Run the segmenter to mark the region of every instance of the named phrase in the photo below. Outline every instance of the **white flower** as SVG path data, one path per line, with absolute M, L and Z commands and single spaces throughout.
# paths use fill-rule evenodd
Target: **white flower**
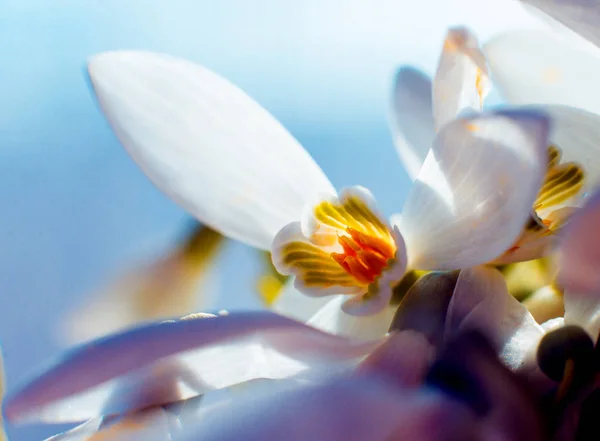
M 394 285 L 400 281 L 406 269 L 453 269 L 473 266 L 497 258 L 514 243 L 527 219 L 545 174 L 548 118 L 536 112 L 498 112 L 458 118 L 443 127 L 430 145 L 419 147 L 429 152 L 403 207 L 400 226 L 392 226 L 376 209 L 374 199 L 366 189 L 355 187 L 337 192 L 312 158 L 271 115 L 240 90 L 211 71 L 184 60 L 154 53 L 125 51 L 100 54 L 89 63 L 90 76 L 102 108 L 122 144 L 153 182 L 202 222 L 225 235 L 273 253 L 273 260 L 278 270 L 296 276 L 295 287 L 313 297 L 335 294 L 352 295 L 341 307 L 351 314 L 374 314 L 386 310 Z
M 406 171 L 411 178 L 415 179 L 425 160 L 428 150 L 427 146 L 442 127 L 460 116 L 481 112 L 490 87 L 488 71 L 485 55 L 479 48 L 476 36 L 469 30 L 462 28 L 449 28 L 433 82 L 424 74 L 410 67 L 403 67 L 398 72 L 394 89 L 391 123 L 395 144 Z M 554 146 L 548 146 L 547 153 L 548 170 L 536 199 L 531 208 L 531 217 L 517 241 L 493 262 L 502 264 L 539 258 L 547 253 L 553 243 L 554 236 L 572 212 L 571 208 L 581 195 L 584 182 L 584 172 L 577 164 L 561 161 L 561 150 Z
M 600 91 L 597 85 L 600 72 L 600 56 L 598 24 L 600 9 L 596 1 L 565 1 L 523 0 L 524 4 L 533 6 L 529 10 L 544 18 L 549 25 L 545 29 L 509 31 L 491 39 L 483 47 L 495 85 L 509 103 L 517 105 L 531 105 L 542 109 L 553 117 L 552 142 L 562 150 L 563 161 L 576 163 L 585 172 L 585 181 L 580 196 L 600 184 L 600 157 L 599 153 L 600 139 Z M 578 204 L 582 203 L 580 198 L 572 201 Z

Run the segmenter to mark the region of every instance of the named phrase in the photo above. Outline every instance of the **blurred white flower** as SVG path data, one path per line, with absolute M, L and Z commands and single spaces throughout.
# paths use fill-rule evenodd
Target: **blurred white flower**
M 562 152 L 562 161 L 574 163 L 584 171 L 585 181 L 579 196 L 595 188 L 600 182 L 600 158 L 598 147 L 600 143 L 600 91 L 596 84 L 600 70 L 600 56 L 598 24 L 600 9 L 596 1 L 566 1 L 522 0 L 523 4 L 530 5 L 529 10 L 544 18 L 548 25 L 545 29 L 508 31 L 493 38 L 484 45 L 483 49 L 488 61 L 494 84 L 509 104 L 533 106 L 547 112 L 553 119 L 553 129 L 550 139 Z M 581 203 L 581 198 L 574 201 Z
M 217 290 L 214 262 L 223 243 L 224 237 L 210 228 L 196 225 L 184 242 L 168 254 L 146 265 L 129 271 L 98 292 L 83 306 L 72 311 L 62 326 L 61 334 L 68 343 L 77 343 L 111 333 L 140 323 L 181 316 L 196 311 L 206 309 Z

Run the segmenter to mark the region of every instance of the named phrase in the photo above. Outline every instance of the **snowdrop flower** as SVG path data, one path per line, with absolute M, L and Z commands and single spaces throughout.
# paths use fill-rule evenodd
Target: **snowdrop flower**
M 600 71 L 600 56 L 598 22 L 600 11 L 595 1 L 578 1 L 521 0 L 528 10 L 545 19 L 546 26 L 540 29 L 510 31 L 494 37 L 484 45 L 483 49 L 488 61 L 494 84 L 509 103 L 519 105 L 532 105 L 543 110 L 552 116 L 554 126 L 551 141 L 562 153 L 563 162 L 575 164 L 586 176 L 582 187 L 571 199 L 571 203 L 580 204 L 583 196 L 600 183 L 600 156 L 597 149 L 600 144 L 600 93 L 597 86 L 597 78 Z M 565 182 L 572 182 L 574 170 L 565 170 Z
M 213 264 L 224 242 L 223 236 L 210 228 L 196 224 L 184 242 L 169 253 L 146 265 L 127 272 L 94 295 L 92 300 L 71 312 L 61 330 L 64 339 L 71 343 L 77 343 L 108 334 L 140 323 L 180 316 L 196 311 L 205 309 L 217 290 L 216 275 Z
M 280 273 L 295 275 L 295 286 L 307 296 L 344 295 L 341 310 L 357 316 L 385 312 L 395 286 L 401 281 L 407 269 L 455 269 L 484 263 L 498 257 L 512 245 L 526 222 L 545 175 L 548 118 L 536 112 L 502 111 L 458 118 L 444 126 L 426 149 L 431 149 L 403 207 L 400 225 L 392 225 L 379 213 L 373 196 L 363 187 L 346 188 L 338 193 L 312 158 L 271 115 L 240 90 L 213 72 L 189 62 L 160 54 L 124 51 L 100 54 L 90 61 L 89 72 L 99 103 L 122 144 L 155 184 L 205 224 L 228 236 L 272 253 L 274 265 Z
M 485 98 L 490 90 L 489 74 L 486 57 L 479 47 L 477 38 L 470 30 L 460 27 L 448 30 L 433 82 L 424 74 L 409 66 L 401 68 L 398 72 L 394 89 L 391 123 L 391 127 L 398 153 L 409 176 L 415 180 L 429 151 L 429 145 L 441 128 L 462 115 L 482 112 Z M 584 183 L 584 171 L 575 163 L 561 162 L 561 150 L 551 144 L 547 149 L 547 169 L 544 181 L 531 208 L 531 215 L 520 236 L 503 255 L 496 256 L 494 264 L 505 264 L 539 258 L 547 253 L 557 230 L 563 225 L 573 210 L 569 207 L 581 193 Z

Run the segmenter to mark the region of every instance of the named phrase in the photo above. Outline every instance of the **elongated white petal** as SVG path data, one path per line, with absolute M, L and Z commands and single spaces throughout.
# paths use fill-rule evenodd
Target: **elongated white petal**
M 257 378 L 286 378 L 303 372 L 310 368 L 326 370 L 339 368 L 371 351 L 379 342 L 358 342 L 324 333 L 301 323 L 267 312 L 241 312 L 216 317 L 184 319 L 145 326 L 84 345 L 69 352 L 5 401 L 5 414 L 13 421 L 37 420 L 54 421 L 80 421 L 102 415 L 129 412 L 155 405 L 170 403 Z
M 432 86 L 430 78 L 425 74 L 414 68 L 407 66 L 399 69 L 396 75 L 394 90 L 393 94 L 392 113 L 390 120 L 390 124 L 395 145 L 403 165 L 410 178 L 415 180 L 431 146 L 435 136 L 432 105 Z
M 600 29 L 598 25 L 600 22 L 600 3 L 596 1 L 584 0 L 520 0 L 524 3 L 537 8 L 598 46 L 600 46 Z
M 496 268 L 481 266 L 461 270 L 458 280 L 449 304 L 445 325 L 446 339 L 454 335 L 472 329 L 478 330 L 497 343 L 503 343 L 501 340 L 503 336 L 499 335 L 498 331 L 506 313 L 506 305 L 508 301 L 509 294 L 502 274 Z
M 103 53 L 92 58 L 89 64 L 89 74 L 102 109 L 121 143 L 156 186 L 204 223 L 230 237 L 267 250 L 276 232 L 286 224 L 299 218 L 304 204 L 320 192 L 332 192 L 332 186 L 317 164 L 289 133 L 264 109 L 239 89 L 215 73 L 185 60 L 150 52 L 121 51 Z
M 373 340 L 382 337 L 387 333 L 395 312 L 395 308 L 387 306 L 376 314 L 365 316 L 350 315 L 342 310 L 342 305 L 348 300 L 348 296 L 344 295 L 338 295 L 333 298 L 329 298 L 327 303 L 316 312 L 307 322 L 307 324 L 327 332 L 361 340 Z
M 400 390 L 376 378 L 369 377 L 338 380 L 316 386 L 293 389 L 282 393 L 269 394 L 260 400 L 252 398 L 235 403 L 229 408 L 212 419 L 210 424 L 200 424 L 189 431 L 187 436 L 182 437 L 182 441 L 258 441 L 271 440 L 304 441 L 330 441 L 334 440 L 355 441 L 382 441 L 408 439 L 435 441 L 456 441 L 470 439 L 473 421 L 469 412 L 458 403 L 450 401 L 435 393 L 422 393 Z
M 276 312 L 291 318 L 304 322 L 308 320 L 314 315 L 323 307 L 331 301 L 331 297 L 324 296 L 322 297 L 314 297 L 308 296 L 299 291 L 294 285 L 294 280 L 292 277 L 284 286 L 281 293 L 273 304 L 273 310 Z
M 406 245 L 410 268 L 443 270 L 465 268 L 488 262 L 502 253 L 516 240 L 530 214 L 546 170 L 546 148 L 548 144 L 549 120 L 540 113 L 523 111 L 501 111 L 460 118 L 445 126 L 439 133 L 420 173 L 409 193 L 403 209 L 400 226 Z
M 543 328 L 537 323 L 526 308 L 518 301 L 514 297 L 510 296 L 507 300 L 504 318 L 500 326 L 499 331 L 503 338 L 504 344 L 501 353 L 501 357 L 506 365 L 512 369 L 530 373 L 538 369 L 535 356 L 539 342 L 545 332 Z
M 492 39 L 484 45 L 483 49 L 488 61 L 495 85 L 509 102 L 515 104 L 541 104 L 564 105 L 582 109 L 594 113 L 600 113 L 600 91 L 597 87 L 597 79 L 600 72 L 600 58 L 581 48 L 570 45 L 562 39 L 542 31 L 529 30 L 508 32 Z
M 479 47 L 478 39 L 468 28 L 452 28 L 448 31 L 433 83 L 433 111 L 436 132 L 440 130 L 444 125 L 453 120 L 463 111 L 482 111 L 484 100 L 489 91 L 489 83 L 487 67 L 485 57 Z

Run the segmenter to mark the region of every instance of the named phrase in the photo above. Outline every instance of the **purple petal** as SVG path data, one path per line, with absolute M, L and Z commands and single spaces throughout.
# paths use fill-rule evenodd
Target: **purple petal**
M 13 422 L 39 420 L 52 421 L 80 421 L 98 416 L 122 413 L 181 400 L 256 378 L 285 378 L 302 372 L 310 368 L 331 369 L 340 367 L 372 350 L 379 342 L 357 342 L 322 332 L 303 324 L 269 312 L 238 312 L 223 316 L 164 322 L 141 327 L 91 342 L 69 352 L 18 391 L 5 400 L 4 408 L 7 418 Z

